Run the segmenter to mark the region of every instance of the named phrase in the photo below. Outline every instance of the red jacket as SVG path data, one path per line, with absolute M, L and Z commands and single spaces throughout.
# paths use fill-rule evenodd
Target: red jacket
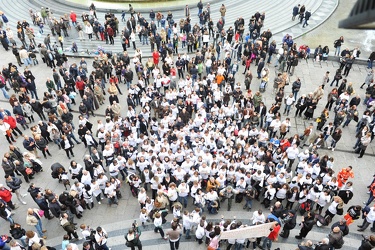
M 108 36 L 114 36 L 114 30 L 110 27 L 108 28 L 107 29 Z
M 8 190 L 4 188 L 5 189 L 0 189 L 0 198 L 6 202 L 7 202 L 11 201 L 12 195 L 12 193 Z
M 73 21 L 71 22 L 76 22 L 77 18 L 77 16 L 74 12 L 70 14 L 70 19 Z
M 85 88 L 85 82 L 83 81 L 76 81 L 76 88 L 79 90 L 84 90 Z
M 17 125 L 16 119 L 14 117 L 10 116 L 7 117 L 9 118 L 4 118 L 3 121 L 9 124 L 11 129 L 14 129 Z

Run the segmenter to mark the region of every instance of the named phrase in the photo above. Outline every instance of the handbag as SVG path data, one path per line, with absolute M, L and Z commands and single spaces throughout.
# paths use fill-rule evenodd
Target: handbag
M 43 217 L 44 215 L 44 211 L 42 210 L 38 210 L 38 213 L 39 217 Z
M 33 173 L 33 170 L 30 168 L 26 167 L 25 171 L 27 175 L 29 175 Z

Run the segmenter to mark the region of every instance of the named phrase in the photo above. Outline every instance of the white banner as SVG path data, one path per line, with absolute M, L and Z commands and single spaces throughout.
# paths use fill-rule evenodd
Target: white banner
M 221 239 L 240 239 L 251 238 L 264 237 L 269 235 L 270 231 L 270 229 L 273 223 L 268 223 L 264 224 L 252 226 L 249 226 L 233 230 L 225 231 L 221 232 L 220 240 Z

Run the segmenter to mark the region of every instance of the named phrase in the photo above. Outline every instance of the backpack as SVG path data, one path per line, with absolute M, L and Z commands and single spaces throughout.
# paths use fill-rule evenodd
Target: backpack
M 343 208 L 336 208 L 337 212 L 337 215 L 343 215 Z
M 340 239 L 335 241 L 332 245 L 335 249 L 341 249 L 344 244 L 344 241 L 342 236 Z

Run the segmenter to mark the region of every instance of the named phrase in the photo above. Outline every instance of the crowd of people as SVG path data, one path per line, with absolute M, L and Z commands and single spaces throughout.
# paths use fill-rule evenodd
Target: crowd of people
M 270 30 L 262 31 L 266 14 L 257 12 L 250 18 L 247 33 L 242 16 L 229 28 L 224 30 L 226 9 L 223 4 L 219 9 L 221 16 L 215 26 L 210 16 L 211 8 L 200 1 L 197 5 L 199 24 L 192 26 L 189 6 L 185 7 L 185 18 L 177 25 L 171 12 L 165 17 L 159 12 L 149 14 L 150 23 L 129 5 L 130 18 L 126 22 L 124 13 L 121 21 L 126 23 L 121 35 L 124 51 L 120 56 L 101 53 L 90 64 L 84 59 L 69 65 L 68 60 L 47 38 L 40 47 L 41 60 L 52 68 L 52 77 L 46 79 L 43 95 L 35 83 L 41 81 L 29 68 L 37 60 L 31 60 L 32 51 L 38 47 L 31 39 L 29 45 L 24 39 L 20 51 L 13 45 L 13 52 L 20 67 L 10 63 L 0 73 L 0 88 L 12 108 L 0 108 L 0 130 L 10 145 L 2 160 L 6 183 L 0 185 L 0 216 L 10 223 L 12 237 L 21 243 L 2 237 L 0 243 L 2 249 L 19 249 L 26 247 L 34 249 L 51 249 L 45 242 L 46 236 L 42 224 L 43 216 L 50 221 L 55 217 L 66 232 L 61 249 L 75 250 L 79 248 L 72 242 L 84 239 L 83 249 L 108 249 L 106 232 L 101 226 L 94 230 L 84 224 L 80 225 L 82 238 L 78 236 L 74 218 L 84 218 L 94 206 L 106 201 L 109 206 L 121 205 L 122 194 L 127 186 L 140 205 L 139 222 L 144 225 L 153 221 L 156 232 L 169 241 L 172 249 L 178 249 L 180 237 L 190 239 L 193 232 L 199 244 L 206 243 L 211 250 L 226 245 L 227 249 L 248 247 L 269 249 L 279 237 L 288 238 L 290 231 L 296 227 L 299 212 L 303 226 L 296 238 L 303 239 L 315 225 L 329 226 L 336 215 L 341 216 L 331 227 L 332 232 L 315 246 L 308 240 L 299 245 L 299 249 L 340 249 L 344 243 L 343 237 L 349 233 L 349 225 L 363 214 L 364 222 L 358 231 L 364 231 L 375 219 L 375 208 L 371 207 L 374 184 L 369 185 L 370 197 L 364 206 L 350 204 L 356 187 L 350 179 L 355 177 L 352 167 L 334 167 L 334 160 L 321 148 L 335 149 L 342 136 L 342 130 L 353 120 L 357 121 L 355 150 L 361 158 L 374 137 L 373 109 L 375 96 L 373 69 L 369 69 L 363 86 L 367 85 L 365 99 L 366 110 L 362 116 L 356 109 L 362 102 L 348 78 L 351 66 L 360 53 L 358 49 L 339 51 L 345 39 L 341 37 L 334 43 L 342 59 L 331 83 L 330 72 L 326 72 L 314 92 L 300 94 L 302 83 L 299 77 L 291 78 L 300 60 L 312 58 L 316 61 L 324 60 L 328 48 L 317 47 L 313 57 L 307 45 L 298 46 L 288 34 L 283 39 L 283 45 L 278 48 Z M 224 220 L 216 224 L 209 220 L 210 214 L 216 214 L 221 210 L 232 210 L 233 200 L 249 212 L 258 201 L 265 207 L 252 213 L 252 225 L 273 222 L 269 237 L 220 241 L 220 232 L 245 227 L 239 220 Z M 91 5 L 89 14 L 82 15 L 86 33 L 113 44 L 113 37 L 119 34 L 119 20 L 109 13 L 102 26 L 97 20 L 95 6 Z M 74 12 L 57 21 L 46 7 L 40 13 L 30 12 L 34 24 L 43 32 L 43 25 L 48 23 L 53 36 L 57 34 L 59 41 L 71 32 L 69 19 L 83 37 Z M 18 207 L 12 201 L 12 192 L 22 204 L 26 205 L 21 189 L 23 180 L 29 185 L 28 192 L 35 202 L 27 211 L 26 220 L 27 225 L 35 226 L 36 231 L 25 231 L 13 217 L 13 210 Z M 63 184 L 66 191 L 60 194 L 39 187 L 38 175 L 44 171 L 51 171 L 51 176 Z M 137 50 L 135 34 L 139 35 L 140 42 L 150 44 L 153 55 L 145 62 L 139 49 L 131 59 L 126 49 L 132 44 Z M 141 249 L 141 228 L 135 223 L 125 236 L 127 247 Z M 56 162 L 50 167 L 43 167 L 40 153 L 46 158 L 58 153 L 62 149 L 70 161 L 68 165 Z M 301 134 L 291 134 L 291 117 L 302 117 L 311 122 Z M 263 94 L 270 80 L 270 68 L 277 70 L 272 87 L 274 101 L 266 107 Z M 325 97 L 324 89 L 329 82 L 332 87 L 327 97 L 327 104 L 316 120 L 315 110 L 319 101 Z M 88 148 L 82 164 L 75 160 L 73 147 Z M 364 238 L 361 249 L 371 249 L 375 244 L 375 235 Z M 254 91 L 252 63 L 261 82 L 259 91 Z M 174 216 L 170 230 L 164 232 L 163 228 L 168 212 Z M 98 109 L 105 104 L 104 119 L 93 120 Z M 19 34 L 30 32 L 30 27 L 25 20 L 19 26 Z M 238 81 L 239 70 L 243 67 L 244 82 Z M 294 16 L 308 16 L 300 7 Z M 179 54 L 178 49 L 187 46 L 187 53 Z M 291 88 L 291 94 L 284 95 L 285 88 Z M 77 123 L 73 109 L 79 112 Z M 269 209 L 270 213 L 265 216 L 264 209 Z M 19 136 L 23 144 L 16 143 Z M 8 43 L 1 37 L 3 46 Z

